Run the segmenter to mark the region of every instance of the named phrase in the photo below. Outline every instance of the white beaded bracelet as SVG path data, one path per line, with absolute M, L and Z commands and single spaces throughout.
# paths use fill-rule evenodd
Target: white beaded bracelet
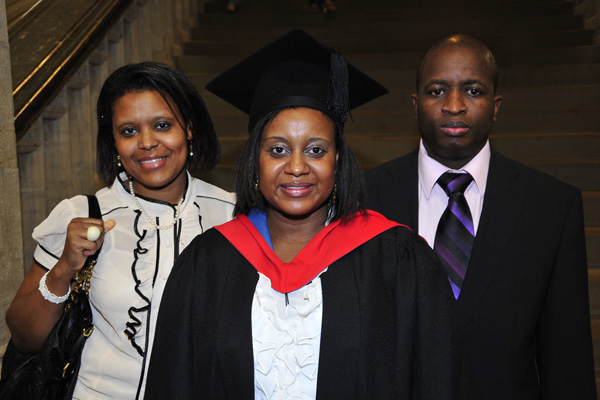
M 61 304 L 67 300 L 71 292 L 71 288 L 69 285 L 68 292 L 63 296 L 57 296 L 51 292 L 49 290 L 46 285 L 46 278 L 50 271 L 48 271 L 41 279 L 39 283 L 39 288 L 38 288 L 45 300 L 57 304 Z

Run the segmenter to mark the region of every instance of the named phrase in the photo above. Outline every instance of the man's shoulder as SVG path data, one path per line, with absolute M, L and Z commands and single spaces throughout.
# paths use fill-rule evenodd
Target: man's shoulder
M 531 167 L 506 156 L 494 150 L 490 162 L 490 168 L 496 168 L 501 173 L 508 173 L 513 172 L 521 179 L 526 182 L 532 188 L 552 192 L 580 192 L 580 189 L 569 183 L 563 181 L 558 178 L 538 169 Z

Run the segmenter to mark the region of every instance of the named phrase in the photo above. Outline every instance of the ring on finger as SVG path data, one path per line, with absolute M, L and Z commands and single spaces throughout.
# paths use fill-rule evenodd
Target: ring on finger
M 90 241 L 96 241 L 100 236 L 101 232 L 99 228 L 95 226 L 90 226 L 87 230 L 87 240 Z

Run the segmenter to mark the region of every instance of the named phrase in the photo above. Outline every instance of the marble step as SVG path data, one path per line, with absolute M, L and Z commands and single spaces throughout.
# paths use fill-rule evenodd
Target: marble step
M 486 36 L 482 34 L 478 35 L 493 51 L 498 48 L 523 49 L 530 50 L 531 48 L 542 49 L 570 46 L 582 46 L 592 44 L 593 30 L 570 30 L 568 31 L 546 31 L 531 33 L 505 35 L 498 37 Z M 434 40 L 457 31 L 453 28 L 434 36 L 393 38 L 386 37 L 378 38 L 369 37 L 362 39 L 331 39 L 324 41 L 330 46 L 343 54 L 354 53 L 377 53 L 418 52 L 427 48 Z M 229 42 L 211 41 L 197 41 L 185 43 L 185 54 L 220 55 L 228 55 L 247 54 L 247 49 L 258 49 L 267 42 L 263 41 L 248 40 L 250 41 L 233 41 Z
M 584 45 L 586 46 L 562 47 L 551 49 L 541 49 L 533 52 L 529 50 L 504 50 L 494 51 L 500 67 L 555 66 L 565 66 L 581 64 L 600 64 L 600 45 Z M 354 52 L 351 47 L 344 55 L 350 62 L 358 68 L 365 71 L 384 70 L 399 70 L 416 68 L 422 56 L 421 52 L 413 52 L 377 53 L 367 54 Z M 176 57 L 176 65 L 186 73 L 221 73 L 243 58 L 245 54 L 219 56 L 199 55 L 187 55 Z M 259 47 L 246 49 L 248 55 Z
M 506 28 L 506 18 L 496 16 L 472 17 L 466 25 L 465 20 L 450 20 L 444 16 L 433 24 L 424 24 L 422 19 L 399 20 L 395 19 L 389 22 L 340 24 L 321 26 L 306 26 L 307 30 L 316 37 L 322 40 L 363 40 L 367 38 L 372 41 L 385 39 L 392 40 L 413 40 L 423 38 L 441 37 L 450 31 L 454 31 L 472 35 L 479 37 L 497 35 L 498 30 Z M 289 28 L 285 26 L 274 26 L 248 27 L 232 30 L 230 26 L 208 25 L 203 25 L 192 29 L 191 34 L 191 40 L 185 50 L 194 50 L 202 45 L 215 42 L 224 43 L 224 50 L 228 49 L 225 45 L 236 43 L 266 43 L 287 32 Z M 581 15 L 560 15 L 536 16 L 529 17 L 520 15 L 511 18 L 511 34 L 535 33 L 553 31 L 574 31 L 583 28 L 583 19 Z
M 243 0 L 235 14 L 225 12 L 224 3 L 216 2 L 207 5 L 205 14 L 200 15 L 200 25 L 217 26 L 221 25 L 252 26 L 262 26 L 266 23 L 272 26 L 305 26 L 344 23 L 379 23 L 416 20 L 430 21 L 439 19 L 458 20 L 472 18 L 511 18 L 525 16 L 565 15 L 573 12 L 573 3 L 564 1 L 492 2 L 472 1 L 459 3 L 453 2 L 451 6 L 446 2 L 423 2 L 415 1 L 411 3 L 385 2 L 377 1 L 367 2 L 337 2 L 337 13 L 321 14 L 307 14 L 307 3 L 302 1 L 267 1 Z

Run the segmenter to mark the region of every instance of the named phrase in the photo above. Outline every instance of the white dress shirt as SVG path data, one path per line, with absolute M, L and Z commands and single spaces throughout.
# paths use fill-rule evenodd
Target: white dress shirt
M 471 161 L 459 170 L 450 169 L 429 156 L 421 140 L 419 148 L 418 161 L 419 191 L 419 218 L 418 222 L 419 230 L 419 235 L 426 239 L 429 245 L 433 248 L 438 224 L 440 219 L 448 204 L 448 197 L 442 188 L 436 183 L 439 177 L 445 172 L 468 173 L 473 177 L 473 181 L 467 188 L 464 194 L 471 212 L 475 233 L 477 231 L 483 205 L 491 152 L 489 141 Z

